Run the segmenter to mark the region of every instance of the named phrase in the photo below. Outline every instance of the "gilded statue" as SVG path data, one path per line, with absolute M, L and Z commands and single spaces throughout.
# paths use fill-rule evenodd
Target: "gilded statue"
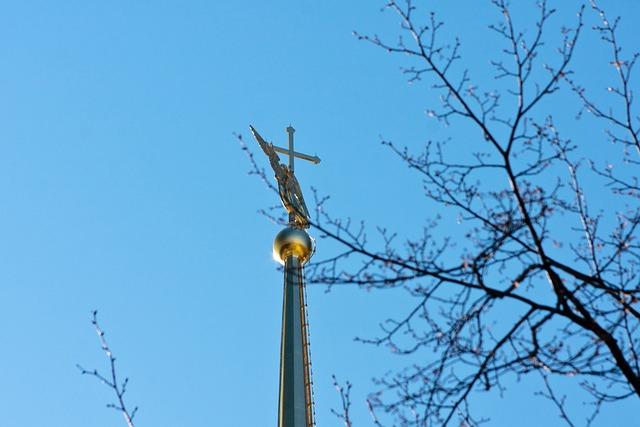
M 279 194 L 283 205 L 289 214 L 290 225 L 304 229 L 309 228 L 309 224 L 310 216 L 298 181 L 294 173 L 288 166 L 281 162 L 276 150 L 282 152 L 285 150 L 274 146 L 272 143 L 266 142 L 253 126 L 250 126 L 251 131 L 261 148 L 267 156 L 274 172 L 278 185 Z M 298 154 L 291 150 L 288 154 L 291 156 Z

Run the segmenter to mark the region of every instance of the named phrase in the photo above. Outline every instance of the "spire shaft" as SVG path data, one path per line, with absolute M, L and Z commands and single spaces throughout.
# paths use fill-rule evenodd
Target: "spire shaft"
M 303 271 L 303 267 L 298 257 L 292 255 L 285 259 L 284 293 L 283 308 L 280 376 L 280 386 L 278 419 L 278 427 L 314 427 L 311 373 L 308 339 L 308 330 Z

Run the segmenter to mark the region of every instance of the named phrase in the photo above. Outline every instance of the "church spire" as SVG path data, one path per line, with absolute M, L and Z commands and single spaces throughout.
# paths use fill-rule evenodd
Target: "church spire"
M 280 378 L 278 412 L 278 427 L 315 427 L 311 369 L 304 275 L 304 265 L 314 253 L 314 242 L 305 229 L 309 227 L 310 217 L 298 181 L 294 174 L 294 158 L 306 160 L 316 164 L 321 160 L 317 157 L 295 152 L 293 141 L 294 128 L 290 125 L 287 129 L 288 137 L 288 149 L 275 146 L 271 143 L 267 143 L 252 126 L 251 130 L 258 143 L 267 156 L 274 171 L 283 205 L 289 213 L 289 226 L 280 231 L 275 238 L 273 249 L 274 258 L 284 265 L 284 281 L 282 327 L 280 362 Z M 281 164 L 278 152 L 289 156 L 289 165 Z

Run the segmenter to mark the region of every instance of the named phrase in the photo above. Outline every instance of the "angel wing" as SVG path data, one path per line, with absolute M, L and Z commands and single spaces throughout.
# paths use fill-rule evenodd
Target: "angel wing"
M 272 168 L 277 177 L 281 171 L 281 166 L 280 159 L 273 147 L 273 144 L 266 142 L 254 127 L 250 125 L 250 129 L 254 137 L 262 149 L 269 159 Z

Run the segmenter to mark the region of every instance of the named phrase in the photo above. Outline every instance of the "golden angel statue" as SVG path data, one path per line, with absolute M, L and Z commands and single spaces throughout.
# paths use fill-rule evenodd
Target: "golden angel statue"
M 273 144 L 266 142 L 253 126 L 249 127 L 259 145 L 268 157 L 272 168 L 273 168 L 278 185 L 279 193 L 283 205 L 289 213 L 290 225 L 300 228 L 309 228 L 309 222 L 310 218 L 299 183 L 295 175 L 288 166 L 280 162 L 280 159 Z M 293 151 L 288 155 L 294 155 Z M 285 149 L 278 149 L 282 152 Z

